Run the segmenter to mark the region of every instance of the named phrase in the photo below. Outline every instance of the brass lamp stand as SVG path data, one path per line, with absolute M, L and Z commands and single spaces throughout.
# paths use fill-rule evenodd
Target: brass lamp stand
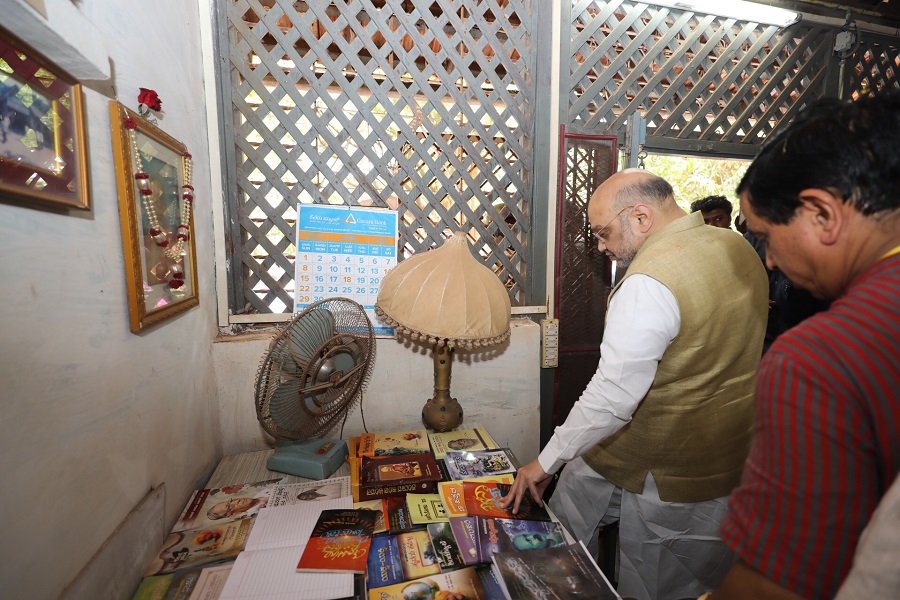
M 454 350 L 445 344 L 433 346 L 434 380 L 434 392 L 433 397 L 427 400 L 422 410 L 422 420 L 426 427 L 437 432 L 443 432 L 453 430 L 463 422 L 463 409 L 457 400 L 450 396 L 450 385 L 452 358 Z

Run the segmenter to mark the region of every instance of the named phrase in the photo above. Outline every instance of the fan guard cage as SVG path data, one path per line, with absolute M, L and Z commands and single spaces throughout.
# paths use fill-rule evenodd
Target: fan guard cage
M 376 346 L 372 325 L 363 307 L 354 301 L 346 298 L 331 298 L 312 304 L 294 316 L 288 324 L 272 341 L 258 369 L 255 391 L 257 417 L 265 431 L 277 439 L 298 440 L 326 435 L 355 406 L 370 378 L 374 365 Z

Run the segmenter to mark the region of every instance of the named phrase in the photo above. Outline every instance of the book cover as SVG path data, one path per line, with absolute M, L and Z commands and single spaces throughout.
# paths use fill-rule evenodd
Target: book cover
M 377 535 L 388 531 L 388 516 L 387 507 L 385 499 L 376 499 L 360 502 L 353 502 L 353 509 L 364 509 L 376 511 L 376 518 L 374 528 L 374 534 Z
M 463 484 L 463 494 L 468 516 L 494 517 L 521 520 L 552 521 L 546 508 L 538 505 L 529 494 L 524 494 L 521 500 L 518 513 L 514 514 L 509 510 L 500 507 L 500 499 L 504 497 L 509 493 L 510 485 L 491 482 L 473 482 L 466 480 Z
M 419 453 L 394 456 L 370 457 L 362 457 L 357 461 L 351 462 L 351 485 L 355 502 L 412 493 L 435 493 L 436 483 L 441 477 L 437 464 L 431 453 Z
M 369 590 L 368 600 L 447 600 L 464 598 L 466 600 L 488 600 L 475 567 L 467 567 L 460 570 L 437 574 L 380 588 Z
M 160 551 L 151 562 L 144 574 L 146 576 L 169 573 L 183 568 L 208 564 L 235 557 L 244 547 L 255 519 L 251 518 L 226 523 L 208 528 L 171 532 L 164 542 Z
M 426 525 L 430 523 L 447 522 L 447 516 L 443 503 L 439 494 L 425 494 L 411 493 L 406 495 L 406 503 L 410 513 L 411 521 L 415 524 Z
M 449 523 L 460 551 L 463 561 L 467 565 L 473 565 L 479 562 L 477 547 L 476 517 L 464 517 L 449 517 Z
M 256 515 L 260 508 L 267 506 L 269 495 L 276 484 L 283 480 L 278 478 L 252 483 L 239 483 L 212 489 L 203 489 L 194 491 L 171 532 L 214 527 L 227 522 L 248 518 Z
M 330 500 L 351 495 L 350 476 L 345 476 L 325 480 L 299 483 L 278 483 L 271 490 L 268 501 L 266 506 L 282 506 L 301 502 Z
M 428 532 L 423 530 L 397 534 L 396 539 L 400 554 L 400 561 L 404 579 L 410 580 L 441 572 L 440 566 Z
M 463 480 L 454 480 L 452 481 L 442 481 L 438 482 L 438 493 L 440 496 L 446 513 L 448 517 L 467 516 L 465 504 L 463 496 Z M 501 474 L 503 475 L 469 479 L 466 481 L 494 481 L 500 483 L 512 484 L 514 480 L 513 474 Z
M 418 525 L 412 522 L 410 513 L 404 497 L 400 496 L 393 496 L 384 499 L 388 517 L 388 530 L 390 534 L 394 535 L 411 531 L 415 531 L 424 529 L 424 525 Z
M 374 531 L 375 513 L 369 510 L 344 509 L 327 509 L 322 511 L 319 517 L 297 565 L 297 571 L 321 571 L 332 572 L 365 573 L 369 549 Z
M 372 588 L 381 587 L 398 583 L 404 580 L 400 558 L 400 550 L 395 536 L 390 535 L 373 538 L 370 548 L 367 563 L 367 587 Z
M 413 430 L 385 433 L 365 433 L 359 436 L 357 447 L 357 455 L 361 457 L 374 457 L 431 452 L 426 429 Z
M 517 469 L 517 463 L 508 449 L 498 450 L 468 451 L 460 452 L 447 452 L 444 458 L 445 463 L 452 479 L 457 480 L 463 480 L 473 478 L 477 478 L 506 473 L 515 473 Z
M 436 556 L 442 572 L 454 570 L 466 567 L 461 552 L 449 523 L 450 522 L 440 522 L 427 524 L 427 531 L 431 539 L 432 547 Z
M 549 547 L 563 546 L 567 543 L 559 523 L 548 521 L 514 520 L 490 517 L 475 517 L 478 543 L 478 556 L 480 562 L 490 562 L 492 554 L 499 552 L 520 551 L 532 550 Z
M 543 600 L 547 598 L 567 598 L 580 597 L 601 600 L 615 600 L 621 598 L 614 590 L 582 545 L 574 544 L 523 552 L 516 551 L 496 553 L 491 557 L 498 577 L 506 591 L 507 597 L 519 600 Z
M 465 428 L 461 428 L 448 432 L 437 432 L 428 434 L 428 439 L 433 453 L 438 460 L 443 459 L 448 451 L 465 451 L 492 450 L 500 448 L 486 430 L 478 424 L 473 424 Z

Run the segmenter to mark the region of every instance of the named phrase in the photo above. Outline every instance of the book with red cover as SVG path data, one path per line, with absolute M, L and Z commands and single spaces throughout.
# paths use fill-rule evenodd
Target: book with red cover
M 511 485 L 488 481 L 482 481 L 476 482 L 463 480 L 463 496 L 468 516 L 477 516 L 524 520 L 547 521 L 552 520 L 546 508 L 539 506 L 528 493 L 523 494 L 518 512 L 514 515 L 511 509 L 504 509 L 499 506 L 500 499 L 506 496 L 509 492 Z
M 376 516 L 372 510 L 344 509 L 328 509 L 322 510 L 297 566 L 298 571 L 366 573 L 368 554 L 373 535 Z
M 374 457 L 361 457 L 356 461 L 351 461 L 351 484 L 355 502 L 401 495 L 408 493 L 435 493 L 437 481 L 442 478 L 435 457 L 429 452 L 403 455 Z

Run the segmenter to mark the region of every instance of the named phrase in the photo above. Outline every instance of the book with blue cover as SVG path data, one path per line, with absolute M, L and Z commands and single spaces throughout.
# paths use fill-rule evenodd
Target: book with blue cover
M 370 589 L 394 584 L 404 581 L 398 544 L 395 536 L 388 535 L 373 538 L 369 551 L 367 566 L 367 585 Z

